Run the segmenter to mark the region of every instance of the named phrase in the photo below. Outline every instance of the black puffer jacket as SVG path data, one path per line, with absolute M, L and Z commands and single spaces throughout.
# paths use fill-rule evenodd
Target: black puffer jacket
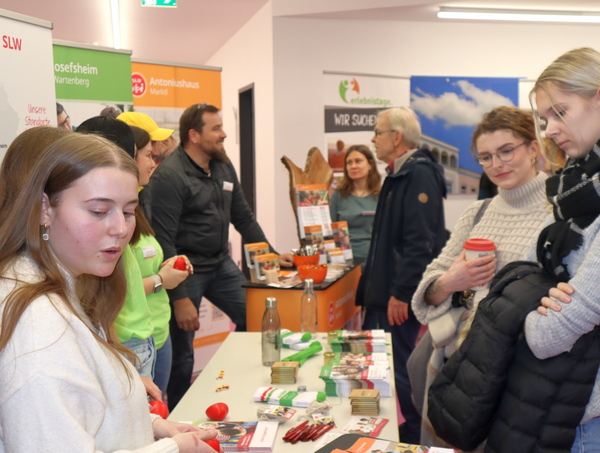
M 538 307 L 541 299 L 557 282 L 534 263 L 516 262 L 508 265 L 499 272 L 493 281 L 490 293 L 479 305 L 475 319 L 466 340 L 446 364 L 429 390 L 429 416 L 438 436 L 460 449 L 472 450 L 487 438 L 486 452 L 569 452 L 573 441 L 576 427 L 581 420 L 591 393 L 600 361 L 600 350 L 597 329 L 581 338 L 570 352 L 545 360 L 539 360 L 530 352 L 522 331 L 527 314 Z

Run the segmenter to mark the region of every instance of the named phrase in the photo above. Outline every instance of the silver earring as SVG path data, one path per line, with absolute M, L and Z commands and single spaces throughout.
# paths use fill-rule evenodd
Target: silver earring
M 48 241 L 49 240 L 48 227 L 46 223 L 41 226 L 42 228 L 42 238 L 44 241 Z

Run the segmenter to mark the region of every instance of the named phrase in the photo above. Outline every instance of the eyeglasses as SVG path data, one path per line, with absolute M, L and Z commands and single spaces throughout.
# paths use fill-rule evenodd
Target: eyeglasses
M 60 123 L 58 123 L 57 127 L 60 128 L 65 129 L 67 124 L 70 123 L 70 117 L 67 115 L 64 121 Z
M 374 129 L 374 133 L 375 137 L 377 137 L 384 133 L 399 132 L 396 130 L 382 130 Z
M 522 143 L 511 148 L 507 148 L 499 150 L 495 153 L 488 153 L 478 156 L 476 160 L 482 167 L 486 168 L 490 168 L 493 163 L 493 156 L 496 155 L 500 161 L 505 163 L 511 161 L 514 157 L 514 153 L 516 149 L 526 144 L 526 142 L 522 142 Z
M 198 105 L 197 103 L 197 108 L 194 113 L 191 119 L 190 124 L 190 129 L 192 129 L 196 130 L 195 127 L 193 127 L 194 124 L 199 111 L 202 110 L 204 110 L 207 106 L 209 104 L 205 103 L 199 103 Z

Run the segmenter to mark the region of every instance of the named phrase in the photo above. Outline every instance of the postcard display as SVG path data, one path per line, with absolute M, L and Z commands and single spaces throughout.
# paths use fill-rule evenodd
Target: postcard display
M 253 243 L 244 244 L 244 251 L 246 262 L 250 272 L 251 280 L 254 283 L 273 283 L 278 281 L 278 274 L 280 273 L 279 256 L 271 251 L 268 243 L 263 242 Z
M 324 184 L 313 184 L 309 185 L 296 185 L 296 198 L 297 214 L 300 236 L 306 245 L 317 245 L 320 256 L 319 264 L 334 263 L 342 263 L 353 258 L 350 243 L 350 236 L 347 222 L 343 221 L 332 223 L 329 208 L 328 186 Z

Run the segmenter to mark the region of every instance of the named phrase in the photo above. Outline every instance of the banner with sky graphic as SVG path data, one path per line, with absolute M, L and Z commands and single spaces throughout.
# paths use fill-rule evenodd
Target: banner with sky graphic
M 324 107 L 325 153 L 332 168 L 336 173 L 342 172 L 345 152 L 350 145 L 363 144 L 369 146 L 377 120 L 377 113 L 382 110 L 396 106 L 409 105 L 409 78 L 394 76 L 324 72 Z
M 477 191 L 479 179 L 482 169 L 470 153 L 472 134 L 485 113 L 500 105 L 517 106 L 519 95 L 519 78 L 446 77 L 412 76 L 410 82 L 410 105 L 420 118 L 423 136 L 429 140 L 430 146 L 444 167 L 450 193 L 473 193 Z

